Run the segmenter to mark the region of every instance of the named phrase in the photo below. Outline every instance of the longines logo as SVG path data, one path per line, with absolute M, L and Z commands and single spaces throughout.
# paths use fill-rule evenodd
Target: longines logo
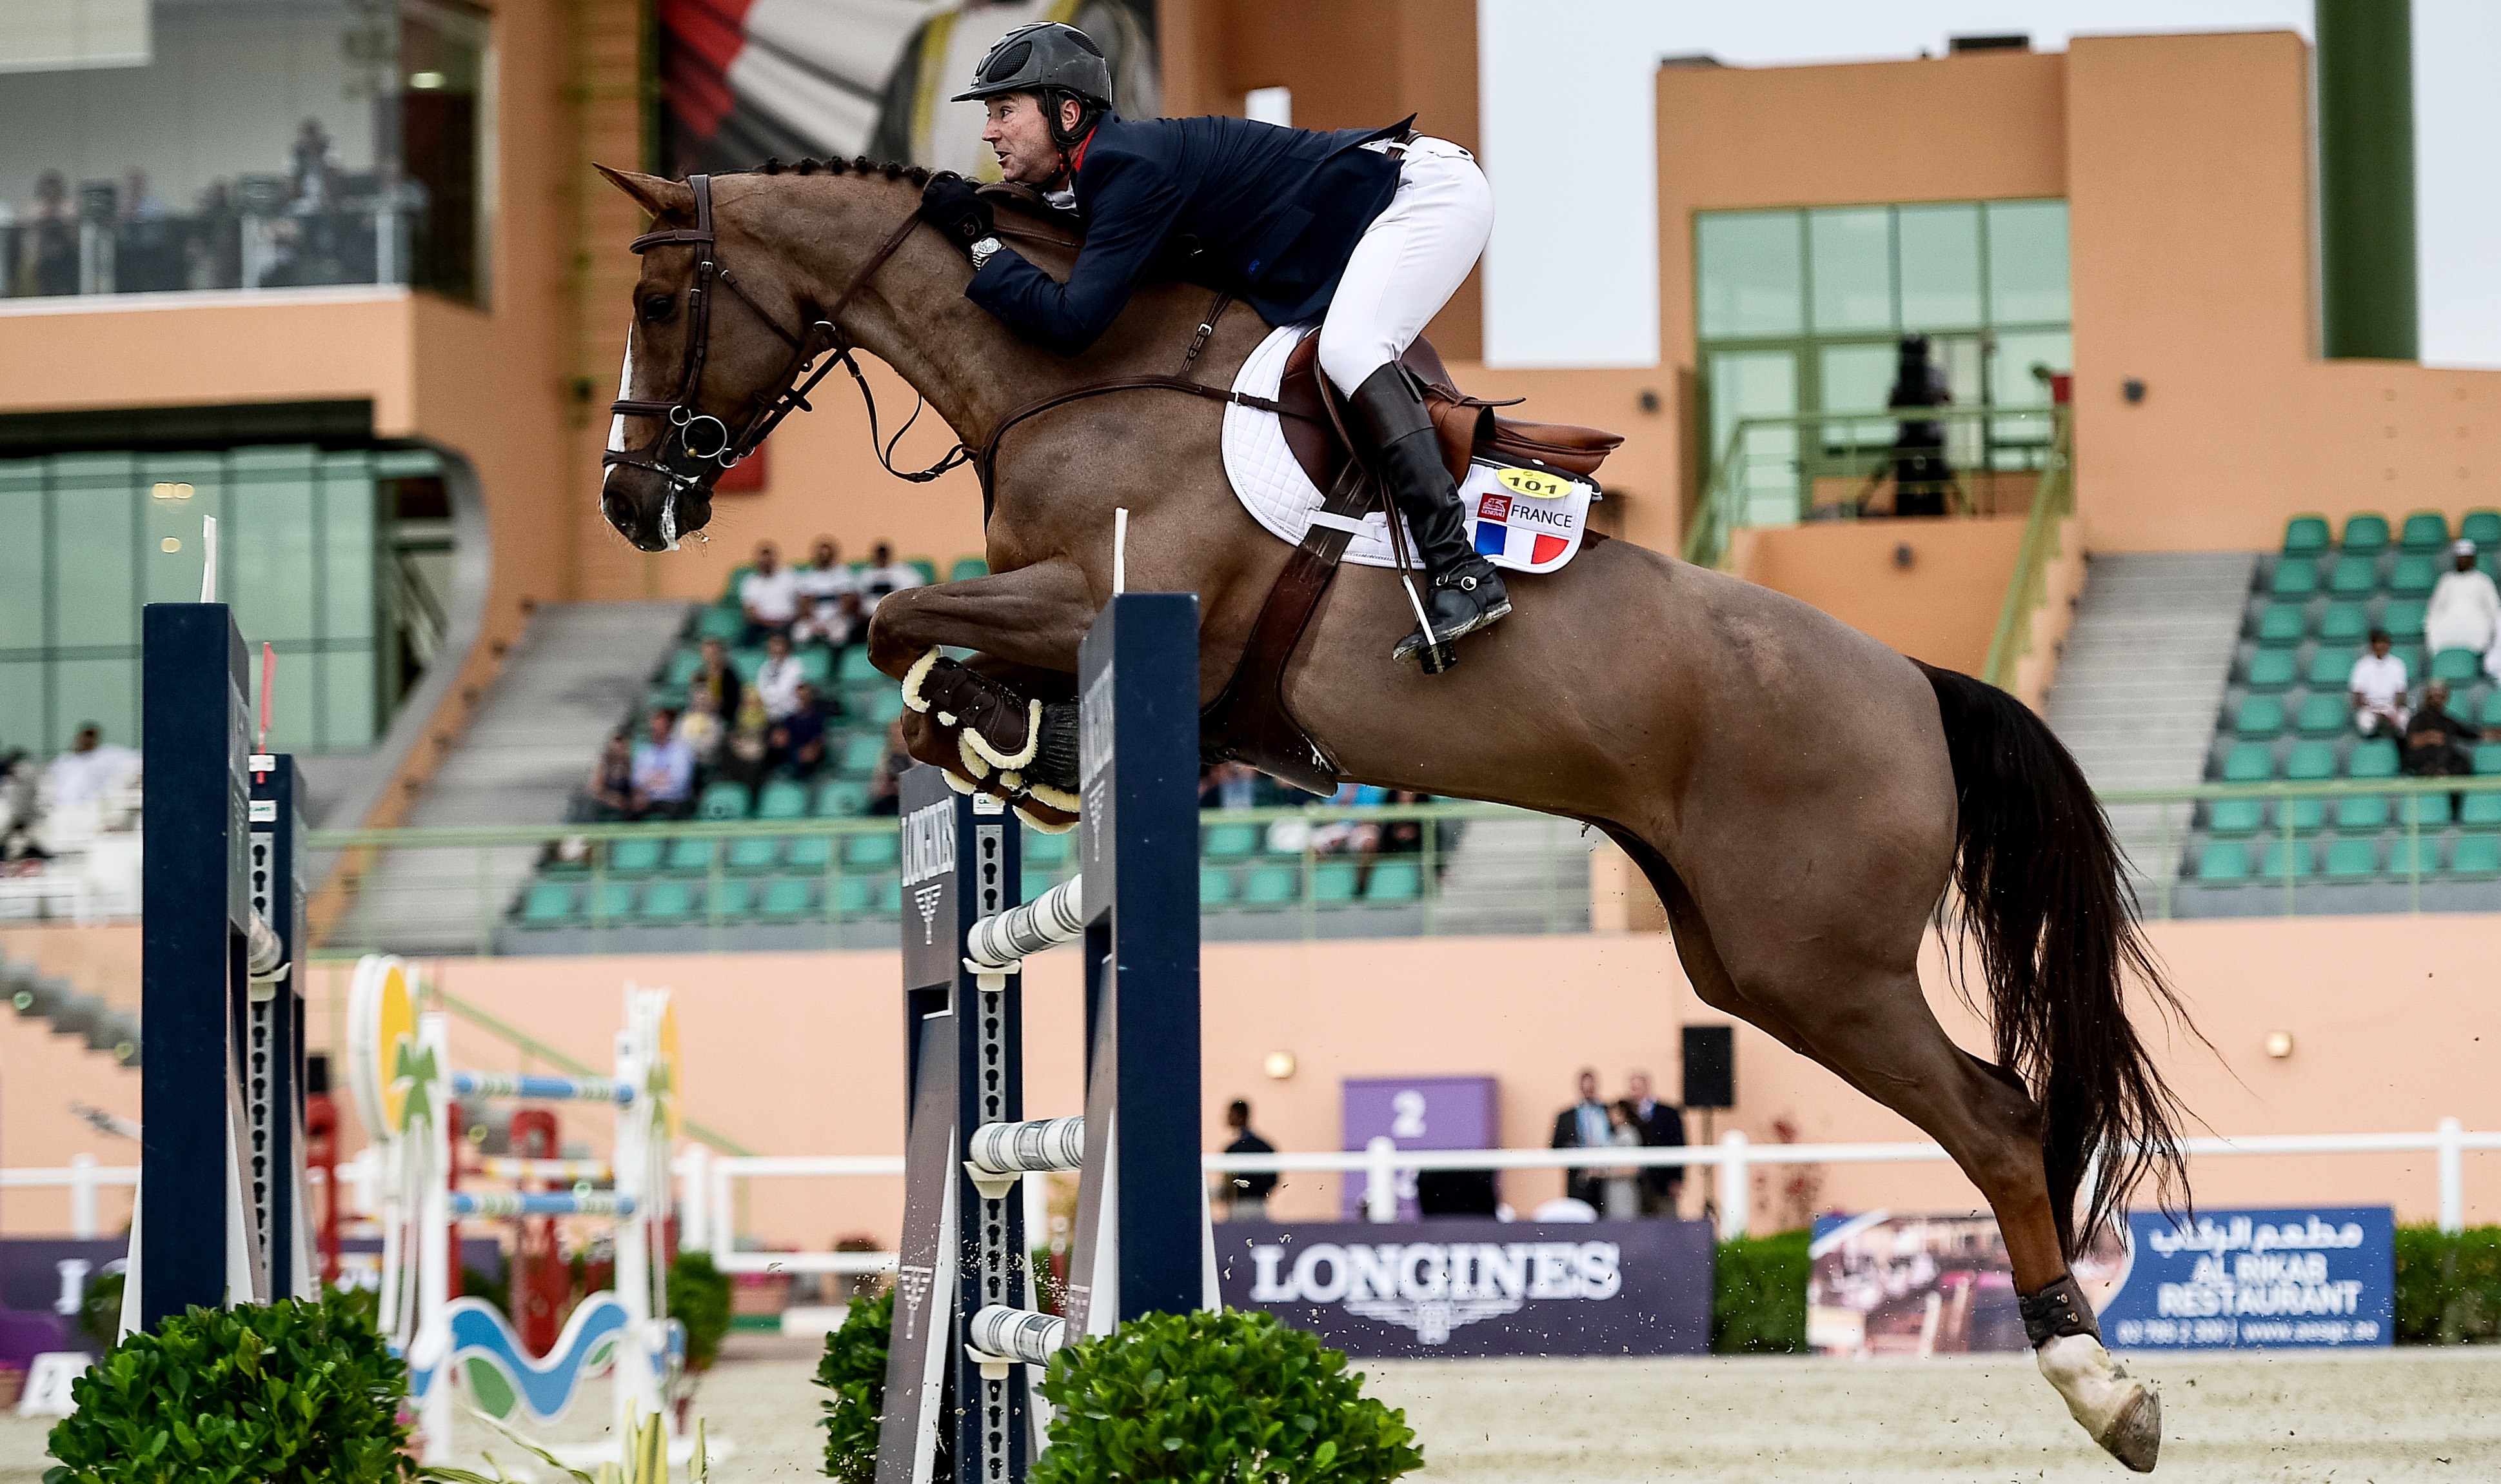
M 934 922 L 938 906 L 944 894 L 944 885 L 934 883 L 915 888 L 914 900 L 924 927 L 924 947 L 932 946 L 934 939 Z
M 908 887 L 954 872 L 956 840 L 953 826 L 953 806 L 951 798 L 914 811 L 902 819 L 900 860 L 902 885 Z
M 916 1337 L 917 1313 L 933 1283 L 934 1269 L 929 1265 L 904 1265 L 898 1267 L 898 1290 L 906 1307 L 905 1338 Z
M 1250 1249 L 1256 1276 L 1249 1298 L 1258 1304 L 1338 1304 L 1351 1314 L 1411 1329 L 1427 1345 L 1445 1344 L 1457 1327 L 1517 1312 L 1530 1302 L 1556 1300 L 1604 1301 L 1622 1290 L 1619 1243 L 1586 1242 L 1348 1244 L 1315 1243 L 1291 1255 L 1284 1245 L 1259 1245 Z

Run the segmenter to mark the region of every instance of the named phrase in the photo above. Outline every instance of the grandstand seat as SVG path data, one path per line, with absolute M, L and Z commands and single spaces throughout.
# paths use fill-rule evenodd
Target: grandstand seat
M 561 926 L 573 915 L 575 898 L 574 888 L 566 883 L 543 880 L 533 884 L 524 898 L 517 920 L 524 928 L 544 928 Z
M 2419 597 L 2429 593 L 2436 583 L 2440 569 L 2432 556 L 2421 555 L 2401 555 L 2393 565 L 2388 583 L 2388 591 L 2399 597 Z
M 777 779 L 766 783 L 758 799 L 755 818 L 768 821 L 786 821 L 806 818 L 809 802 L 809 792 L 806 785 L 788 779 Z
M 788 922 L 812 916 L 816 906 L 815 884 L 807 878 L 783 877 L 771 880 L 765 887 L 756 914 L 759 920 L 766 922 Z
M 2364 606 L 2357 602 L 2336 602 L 2329 605 L 2322 616 L 2318 635 L 2324 644 L 2358 647 L 2366 639 L 2370 626 Z
M 2384 611 L 2380 625 L 2398 643 L 2418 644 L 2423 639 L 2426 603 L 2420 599 L 2401 598 L 2389 602 Z
M 2255 654 L 2250 665 L 2247 683 L 2253 691 L 2273 691 L 2284 690 L 2292 685 L 2298 673 L 2295 656 L 2290 650 L 2267 649 Z
M 1315 865 L 1312 877 L 1312 894 L 1315 904 L 1324 906 L 1344 905 L 1355 899 L 1361 876 L 1356 863 L 1349 861 L 1324 861 Z
M 2389 523 L 2384 515 L 2364 511 L 2348 516 L 2339 548 L 2348 555 L 2375 555 L 2384 550 L 2389 543 Z
M 730 665 L 744 684 L 752 686 L 767 657 L 765 650 L 760 647 L 732 648 L 728 656 Z
M 2274 764 L 2271 747 L 2264 743 L 2245 742 L 2234 745 L 2227 754 L 2223 770 L 2223 782 L 2252 783 L 2269 781 L 2274 775 Z
M 720 841 L 706 837 L 681 837 L 670 842 L 665 862 L 665 873 L 674 876 L 704 876 L 711 871 Z
M 1420 873 L 1417 862 L 1401 860 L 1377 860 L 1363 892 L 1367 903 L 1391 904 L 1415 901 L 1420 894 Z
M 1257 851 L 1260 837 L 1259 826 L 1248 824 L 1225 824 L 1206 827 L 1202 837 L 1202 856 L 1206 860 L 1217 862 L 1231 862 L 1247 859 Z
M 673 650 L 665 676 L 665 684 L 681 688 L 686 686 L 701 667 L 702 658 L 698 647 L 683 646 Z
M 2314 654 L 2307 672 L 2307 683 L 2314 688 L 2331 688 L 2341 692 L 2350 682 L 2353 665 L 2358 656 L 2357 650 L 2322 645 Z
M 652 711 L 664 709 L 681 713 L 685 707 L 687 696 L 685 687 L 656 683 L 648 690 L 643 699 L 641 711 L 646 717 Z
M 865 873 L 890 870 L 895 866 L 898 857 L 898 840 L 895 834 L 884 831 L 844 836 L 840 853 L 845 869 L 852 873 Z
M 2461 802 L 2457 818 L 2460 826 L 2468 829 L 2501 829 L 2501 793 L 2477 793 L 2465 794 Z
M 681 924 L 695 916 L 697 900 L 692 883 L 665 879 L 652 883 L 644 893 L 636 913 L 637 922 L 664 927 Z
M 983 556 L 963 556 L 955 559 L 950 566 L 947 578 L 949 582 L 964 581 L 989 575 L 989 566 Z
M 592 860 L 590 853 L 585 849 L 580 854 L 569 858 L 560 854 L 552 854 L 541 862 L 538 869 L 541 876 L 550 879 L 579 880 L 589 876 Z
M 2200 854 L 2196 869 L 2196 878 L 2201 882 L 2212 884 L 2237 884 L 2246 880 L 2250 871 L 2249 850 L 2246 844 L 2236 841 L 2212 841 L 2205 845 Z
M 2430 677 L 2448 682 L 2453 686 L 2473 683 L 2482 673 L 2482 657 L 2469 649 L 2453 648 L 2438 652 L 2432 658 Z
M 718 602 L 725 605 L 737 605 L 740 601 L 739 590 L 744 579 L 753 571 L 753 563 L 739 563 L 731 568 L 724 583 Z
M 2401 823 L 2427 829 L 2445 828 L 2452 822 L 2450 794 L 2444 793 L 2417 793 L 2405 795 L 2397 801 L 2396 818 Z
M 2440 872 L 2441 841 L 2435 834 L 2414 837 L 2400 837 L 2392 843 L 2386 867 L 2387 875 L 2402 878 L 2418 875 L 2431 875 Z
M 2279 838 L 2268 842 L 2259 875 L 2270 880 L 2281 881 L 2288 876 L 2295 880 L 2306 879 L 2313 870 L 2313 848 L 2309 840 L 2285 841 Z
M 1057 875 L 1050 869 L 1026 865 L 1021 874 L 1021 889 L 1023 900 L 1032 901 L 1056 885 Z
M 725 643 L 733 643 L 743 636 L 745 629 L 745 617 L 742 609 L 734 603 L 707 606 L 698 615 L 693 635 L 697 639 L 718 639 Z
M 822 819 L 860 817 L 866 813 L 869 800 L 868 789 L 858 782 L 839 779 L 823 784 L 817 792 L 815 810 L 816 817 Z
M 872 910 L 875 914 L 890 918 L 899 916 L 902 908 L 902 894 L 899 875 L 888 875 L 875 881 Z
M 2262 740 L 2273 737 L 2283 730 L 2285 719 L 2283 700 L 2276 695 L 2252 695 L 2241 703 L 2234 717 L 2234 732 L 2242 738 Z
M 883 764 L 884 754 L 884 737 L 877 732 L 862 731 L 853 733 L 845 740 L 838 769 L 847 778 L 864 780 L 873 776 Z
M 2263 822 L 2263 802 L 2257 799 L 2238 798 L 2217 800 L 2210 807 L 2208 826 L 2209 832 L 2218 836 L 2247 836 L 2254 833 Z
M 661 839 L 648 836 L 634 836 L 615 841 L 609 851 L 608 870 L 613 875 L 629 878 L 651 875 L 660 868 L 664 860 L 665 844 Z
M 2374 780 L 2395 778 L 2399 775 L 2398 755 L 2394 741 L 2383 739 L 2363 739 L 2355 744 L 2349 759 L 2347 775 L 2357 780 Z
M 2460 536 L 2476 542 L 2481 553 L 2501 545 L 2501 511 L 2484 509 L 2469 512 L 2463 517 L 2459 529 Z
M 1281 863 L 1256 865 L 1248 872 L 1241 897 L 1243 906 L 1258 909 L 1274 909 L 1292 904 L 1297 898 L 1299 890 L 1299 872 L 1294 866 Z
M 875 905 L 874 882 L 870 877 L 840 877 L 832 884 L 831 906 L 833 915 L 840 918 L 854 918 L 871 915 Z
M 2288 828 L 2300 834 L 2316 833 L 2323 827 L 2325 801 L 2315 794 L 2282 800 L 2278 806 L 2277 829 Z
M 2473 760 L 2473 771 L 2478 776 L 2488 776 L 2501 775 L 2501 742 L 2486 742 L 2478 744 L 2474 750 Z
M 2404 663 L 2411 681 L 2418 683 L 2427 673 L 2425 666 L 2426 658 L 2421 645 L 2401 644 L 2393 645 L 2391 653 Z
M 629 882 L 610 881 L 597 884 L 587 894 L 587 915 L 594 925 L 601 926 L 623 921 L 630 915 L 633 902 L 633 887 Z
M 724 866 L 725 872 L 748 877 L 771 872 L 779 855 L 779 842 L 772 837 L 754 835 L 738 837 L 729 841 Z
M 2285 556 L 2315 556 L 2324 552 L 2330 544 L 2330 526 L 2323 515 L 2297 515 L 2287 522 L 2282 548 Z
M 849 646 L 844 652 L 837 672 L 840 683 L 847 688 L 874 683 L 890 683 L 870 661 L 866 644 Z
M 2368 878 L 2376 873 L 2378 865 L 2377 846 L 2375 840 L 2359 838 L 2340 838 L 2328 843 L 2325 852 L 2325 875 L 2332 879 L 2347 880 Z
M 905 564 L 915 570 L 923 585 L 934 584 L 937 580 L 937 571 L 934 561 L 926 557 L 906 558 Z
M 2342 834 L 2380 830 L 2386 826 L 2389 816 L 2389 800 L 2382 795 L 2355 795 L 2340 798 L 2337 809 L 2337 827 Z
M 736 781 L 723 779 L 710 783 L 702 793 L 697 810 L 698 817 L 707 821 L 733 821 L 746 819 L 752 804 L 749 787 Z
M 2295 744 L 2287 758 L 2284 776 L 2289 781 L 2318 781 L 2335 776 L 2335 753 L 2332 744 L 2319 741 L 2306 741 Z
M 2269 590 L 2274 596 L 2281 598 L 2307 598 L 2319 590 L 2318 562 L 2307 556 L 2288 556 L 2279 560 Z
M 1233 889 L 1231 872 L 1221 867 L 1203 864 L 1199 871 L 1199 898 L 1202 908 L 1225 905 L 1231 900 Z
M 2262 648 L 2286 649 L 2297 646 L 2305 636 L 2307 624 L 2302 606 L 2289 603 L 2276 603 L 2268 606 L 2262 613 L 2255 636 Z
M 2378 563 L 2376 556 L 2343 555 L 2336 559 L 2328 581 L 2328 591 L 2339 596 L 2366 596 L 2374 592 L 2379 586 Z
M 2484 698 L 2477 720 L 2480 726 L 2501 726 L 2501 687 L 2494 687 Z
M 2456 843 L 2450 866 L 2451 875 L 2486 876 L 2501 874 L 2501 835 L 2463 835 Z
M 783 866 L 793 873 L 823 874 L 831 865 L 835 852 L 835 837 L 822 834 L 792 836 L 784 844 L 782 854 Z
M 889 685 L 869 689 L 853 716 L 882 729 L 889 725 L 903 714 L 905 707 L 899 687 Z
M 743 922 L 751 916 L 754 909 L 753 883 L 744 878 L 729 878 L 717 883 L 707 895 L 707 916 L 727 923 Z
M 2412 554 L 2438 554 L 2451 540 L 2447 520 L 2440 512 L 2418 511 L 2407 516 L 2402 524 L 2399 541 L 2401 551 Z
M 2346 695 L 2325 691 L 2314 691 L 2306 696 L 2297 715 L 2296 727 L 2302 736 L 2313 738 L 2332 737 L 2341 734 L 2351 722 L 2351 713 Z
M 1072 851 L 1073 834 L 1069 832 L 1051 833 L 1029 829 L 1024 832 L 1022 844 L 1022 860 L 1026 867 L 1045 867 L 1056 871 L 1064 866 Z

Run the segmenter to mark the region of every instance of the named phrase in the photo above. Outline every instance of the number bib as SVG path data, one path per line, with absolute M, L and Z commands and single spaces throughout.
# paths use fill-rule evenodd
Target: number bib
M 1474 549 L 1502 568 L 1532 573 L 1550 572 L 1568 562 L 1581 544 L 1595 485 L 1587 481 L 1542 465 L 1502 465 L 1481 459 L 1473 461 L 1459 491 L 1473 524 Z

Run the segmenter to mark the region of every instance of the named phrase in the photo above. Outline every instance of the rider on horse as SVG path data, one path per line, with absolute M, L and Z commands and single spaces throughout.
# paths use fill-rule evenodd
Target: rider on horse
M 1367 424 L 1373 469 L 1413 534 L 1431 582 L 1424 608 L 1432 631 L 1410 634 L 1393 652 L 1402 660 L 1432 650 L 1502 619 L 1511 607 L 1500 574 L 1472 545 L 1459 492 L 1442 458 L 1418 385 L 1398 360 L 1474 266 L 1491 230 L 1491 190 L 1467 150 L 1400 125 L 1321 133 L 1223 117 L 1124 120 L 1110 110 L 1111 76 L 1099 47 L 1075 27 L 1045 21 L 1010 31 L 978 66 L 973 87 L 952 101 L 983 100 L 990 117 L 983 138 L 998 155 L 1004 179 L 1032 186 L 1084 218 L 1085 241 L 1064 285 L 993 237 L 991 206 L 952 173 L 930 180 L 920 214 L 967 252 L 977 269 L 966 295 L 1022 336 L 1072 356 L 1090 347 L 1150 274 L 1177 274 L 1235 292 L 1279 326 L 1319 320 L 1318 365 Z

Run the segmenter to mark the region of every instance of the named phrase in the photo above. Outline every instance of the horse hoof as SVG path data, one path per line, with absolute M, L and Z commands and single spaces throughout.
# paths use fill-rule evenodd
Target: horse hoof
M 2124 1405 L 2108 1433 L 2097 1440 L 2127 1467 L 2138 1472 L 2151 1472 L 2155 1467 L 2161 1440 L 2160 1401 L 2158 1394 L 2139 1381 L 2136 1395 Z
M 2160 1410 L 2158 1395 L 2146 1381 L 2129 1377 L 2123 1366 L 2113 1360 L 2095 1335 L 2084 1333 L 2057 1336 L 2037 1347 L 2036 1362 L 2042 1372 L 2059 1392 L 2073 1415 L 2093 1439 L 2132 1470 L 2144 1472 L 2154 1468 L 2160 1442 Z

